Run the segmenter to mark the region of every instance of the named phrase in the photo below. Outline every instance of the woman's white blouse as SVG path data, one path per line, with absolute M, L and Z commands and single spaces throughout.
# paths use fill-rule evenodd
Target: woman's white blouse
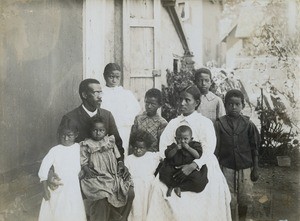
M 209 159 L 214 153 L 216 145 L 216 137 L 214 128 L 213 124 L 211 120 L 205 117 L 200 113 L 194 111 L 193 113 L 187 116 L 181 115 L 174 119 L 170 121 L 160 137 L 160 141 L 159 146 L 161 157 L 165 157 L 164 152 L 169 145 L 175 142 L 175 133 L 177 128 L 182 125 L 187 125 L 192 129 L 193 135 L 193 140 L 201 143 L 203 151 L 201 158 L 193 161 L 201 168 Z

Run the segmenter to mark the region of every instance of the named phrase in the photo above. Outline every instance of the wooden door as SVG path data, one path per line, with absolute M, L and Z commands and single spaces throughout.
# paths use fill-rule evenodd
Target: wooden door
M 142 108 L 144 107 L 143 103 L 145 92 L 149 89 L 154 87 L 161 89 L 160 76 L 161 71 L 160 68 L 160 58 L 159 60 L 160 53 L 159 49 L 160 31 L 160 15 L 161 5 L 160 0 L 123 0 L 123 59 L 124 87 L 129 89 L 136 94 L 137 97 L 140 102 Z

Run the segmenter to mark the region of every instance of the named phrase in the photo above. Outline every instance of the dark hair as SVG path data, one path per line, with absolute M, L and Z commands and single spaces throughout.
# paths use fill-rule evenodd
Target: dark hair
M 160 90 L 155 88 L 152 88 L 148 90 L 145 94 L 145 98 L 148 97 L 148 98 L 152 97 L 157 99 L 158 102 L 161 106 L 162 102 L 162 94 Z
M 107 79 L 108 76 L 111 72 L 116 70 L 121 71 L 121 70 L 120 66 L 116 63 L 110 63 L 105 66 L 103 74 L 105 80 L 106 79 Z
M 77 123 L 69 118 L 64 117 L 61 122 L 58 128 L 58 136 L 62 136 L 61 135 L 64 129 L 65 130 L 69 130 L 75 133 L 76 135 L 79 131 L 78 127 L 79 128 Z
M 199 79 L 201 74 L 208 74 L 210 78 L 211 81 L 212 79 L 212 75 L 210 70 L 206 68 L 199 68 L 201 69 L 197 69 L 194 74 L 194 83 L 196 83 Z
M 152 145 L 153 141 L 153 139 L 151 135 L 147 132 L 143 130 L 138 130 L 130 135 L 130 139 L 129 142 L 131 146 L 134 146 L 136 142 L 145 142 L 147 149 Z
M 244 109 L 245 105 L 244 96 L 242 92 L 241 91 L 236 89 L 231 89 L 233 90 L 230 90 L 226 93 L 225 98 L 225 106 L 227 102 L 228 102 L 229 98 L 234 97 L 241 98 L 242 104 Z
M 90 78 L 86 79 L 82 81 L 81 82 L 79 86 L 79 94 L 81 99 L 83 100 L 82 92 L 83 94 L 83 92 L 87 92 L 89 88 L 88 89 L 90 83 L 91 84 L 100 84 L 100 82 L 98 80 Z
M 195 100 L 199 100 L 199 102 L 198 106 L 195 107 L 195 109 L 197 109 L 201 102 L 201 93 L 197 86 L 196 85 L 193 85 L 189 86 L 185 88 L 181 91 L 181 93 L 185 92 L 191 94 Z
M 91 119 L 90 117 L 89 124 L 89 130 L 91 131 L 96 123 L 103 123 L 105 128 L 106 128 L 107 131 L 107 129 L 106 124 L 104 118 L 100 116 L 95 115 L 95 117 L 94 115 Z
M 176 136 L 180 134 L 188 131 L 188 133 L 189 131 L 192 137 L 192 131 L 190 127 L 186 125 L 181 125 L 183 126 L 179 126 L 176 130 L 175 135 L 176 133 Z

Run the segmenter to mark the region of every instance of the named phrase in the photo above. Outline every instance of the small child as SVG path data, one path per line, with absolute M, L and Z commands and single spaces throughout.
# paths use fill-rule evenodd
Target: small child
M 249 117 L 242 115 L 241 112 L 245 105 L 244 100 L 244 96 L 240 90 L 229 90 L 225 96 L 225 104 L 227 115 L 219 118 L 215 124 L 217 139 L 216 156 L 218 157 L 221 167 L 230 189 L 232 197 L 231 206 L 233 219 L 239 212 L 239 216 L 245 216 L 247 211 L 247 206 L 252 197 L 246 196 L 251 194 L 252 190 L 252 184 L 249 178 L 253 181 L 257 181 L 259 177 L 258 174 L 258 150 L 260 143 L 260 138 L 258 130 Z
M 137 132 L 135 131 L 142 130 L 148 132 L 151 136 L 152 143 L 148 150 L 148 151 L 155 152 L 159 151 L 159 146 L 158 148 L 159 140 L 160 136 L 164 129 L 167 125 L 167 121 L 162 117 L 158 115 L 157 110 L 161 107 L 162 103 L 162 98 L 161 91 L 157 89 L 153 88 L 147 91 L 145 95 L 145 112 L 135 117 L 134 123 L 131 130 L 131 134 L 133 134 Z M 132 154 L 132 149 L 130 146 L 129 153 L 130 154 Z
M 85 210 L 80 188 L 79 178 L 78 176 L 81 169 L 80 164 L 80 147 L 78 143 L 75 143 L 75 140 L 78 135 L 78 129 L 75 123 L 68 119 L 61 122 L 58 133 L 60 144 L 51 148 L 43 160 L 39 170 L 38 175 L 43 185 L 44 195 L 39 215 L 39 221 L 59 221 L 64 220 L 85 221 L 86 217 Z M 56 174 L 59 176 L 63 185 L 58 186 L 58 188 L 54 190 L 49 189 L 47 183 L 48 173 L 51 167 L 53 166 Z
M 203 191 L 205 187 L 208 182 L 207 175 L 207 168 L 204 164 L 200 170 L 200 171 L 195 170 L 189 175 L 188 175 L 184 181 L 180 183 L 174 180 L 173 175 L 180 170 L 180 166 L 191 163 L 195 159 L 199 159 L 202 154 L 202 148 L 200 142 L 193 141 L 191 127 L 183 125 L 176 128 L 176 136 L 175 138 L 177 143 L 178 144 L 174 143 L 167 147 L 165 154 L 166 157 L 159 171 L 159 179 L 168 186 L 167 196 L 171 196 L 171 193 L 174 187 L 174 192 L 181 198 L 181 191 L 186 191 L 199 192 Z
M 160 160 L 159 153 L 148 152 L 148 150 L 151 145 L 151 138 L 150 134 L 144 131 L 140 130 L 131 135 L 130 143 L 133 148 L 133 154 L 129 156 L 125 159 L 125 163 L 130 171 L 134 184 L 135 192 L 135 197 L 133 201 L 132 208 L 128 218 L 129 221 L 135 221 L 146 220 L 149 198 L 149 194 L 151 189 L 152 183 L 155 177 L 154 174 Z
M 81 181 L 82 190 L 87 199 L 94 201 L 100 200 L 106 198 L 111 205 L 115 207 L 121 207 L 126 205 L 127 201 L 129 189 L 132 184 L 131 178 L 124 180 L 118 170 L 117 159 L 121 157 L 115 142 L 114 136 L 108 136 L 106 126 L 103 119 L 98 116 L 91 118 L 90 130 L 91 134 L 91 138 L 88 138 L 81 142 L 81 165 L 84 172 L 84 177 Z
M 224 105 L 222 99 L 210 91 L 209 90 L 212 84 L 212 75 L 209 69 L 203 68 L 201 68 L 195 71 L 194 82 L 197 86 L 199 89 L 201 93 L 201 102 L 197 109 L 197 111 L 214 122 L 217 118 L 222 116 L 226 114 Z
M 130 131 L 134 121 L 135 116 L 139 113 L 141 109 L 139 104 L 136 98 L 133 93 L 129 90 L 123 88 L 120 84 L 122 77 L 121 69 L 119 65 L 115 63 L 108 63 L 105 68 L 103 75 L 106 82 L 106 86 L 103 89 L 101 108 L 108 110 L 113 114 L 121 139 L 122 138 L 124 150 L 124 156 L 126 157 L 128 154 L 128 150 Z

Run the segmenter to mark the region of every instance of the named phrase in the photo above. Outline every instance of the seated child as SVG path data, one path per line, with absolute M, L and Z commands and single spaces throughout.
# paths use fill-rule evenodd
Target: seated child
M 256 127 L 249 117 L 242 115 L 241 112 L 245 105 L 245 101 L 243 93 L 238 90 L 229 90 L 225 96 L 225 106 L 227 114 L 217 119 L 215 125 L 217 140 L 217 144 L 215 153 L 218 158 L 220 165 L 228 184 L 232 197 L 231 204 L 232 214 L 234 218 L 246 216 L 248 205 L 251 205 L 252 185 L 253 185 L 251 181 L 257 181 L 259 177 L 258 172 L 258 149 L 260 145 L 260 136 Z
M 43 185 L 44 194 L 44 198 L 41 205 L 39 216 L 39 221 L 57 221 L 64 220 L 85 221 L 86 217 L 84 205 L 80 189 L 79 174 L 81 168 L 80 165 L 80 147 L 78 143 L 75 143 L 75 140 L 78 135 L 78 129 L 75 123 L 68 119 L 61 122 L 58 133 L 60 144 L 51 148 L 43 160 L 39 170 L 38 175 Z M 54 190 L 49 189 L 47 183 L 48 173 L 51 167 L 53 166 L 56 174 L 60 177 L 62 185 L 60 185 Z
M 85 175 L 81 182 L 82 191 L 87 198 L 92 201 L 95 201 L 107 198 L 108 203 L 115 207 L 121 207 L 126 205 L 127 201 L 129 188 L 132 184 L 131 179 L 124 180 L 118 170 L 117 159 L 121 156 L 115 143 L 114 136 L 108 136 L 106 126 L 103 119 L 98 116 L 94 116 L 91 120 L 90 128 L 91 138 L 88 138 L 81 142 L 81 165 Z
M 183 125 L 178 127 L 176 131 L 176 136 L 175 138 L 177 143 L 178 144 L 174 143 L 167 147 L 165 154 L 166 158 L 165 158 L 161 167 L 159 170 L 159 178 L 162 182 L 168 186 L 167 196 L 170 196 L 173 189 L 176 194 L 181 198 L 181 191 L 202 192 L 208 182 L 207 175 L 207 168 L 204 164 L 200 170 L 196 170 L 186 177 L 184 181 L 180 183 L 173 179 L 173 175 L 180 170 L 180 166 L 191 163 L 195 159 L 199 159 L 202 154 L 202 148 L 199 142 L 192 141 L 192 131 L 190 127 Z
M 147 91 L 145 95 L 145 110 L 146 111 L 141 114 L 136 116 L 131 131 L 132 134 L 139 130 L 143 130 L 149 133 L 151 137 L 152 141 L 151 143 L 152 143 L 150 147 L 148 147 L 148 151 L 156 152 L 159 151 L 159 146 L 158 148 L 159 140 L 160 136 L 166 126 L 168 122 L 162 117 L 158 115 L 157 110 L 161 107 L 162 103 L 162 98 L 161 91 L 155 88 L 152 88 Z M 129 153 L 130 154 L 132 154 L 132 149 L 130 146 Z
M 130 139 L 130 143 L 133 148 L 133 154 L 129 156 L 125 159 L 125 163 L 128 168 L 131 175 L 134 183 L 135 193 L 135 197 L 133 201 L 132 208 L 128 218 L 129 221 L 135 221 L 146 220 L 146 218 L 148 207 L 149 195 L 151 188 L 152 182 L 155 178 L 154 174 L 156 168 L 159 163 L 159 153 L 148 152 L 148 149 L 151 145 L 151 136 L 147 132 L 139 130 L 132 134 Z
M 122 75 L 121 68 L 118 64 L 114 63 L 110 63 L 105 66 L 103 75 L 105 80 L 106 84 L 102 89 L 102 99 L 101 108 L 108 110 L 113 114 L 118 131 L 123 142 L 124 152 L 125 158 L 128 154 L 128 149 L 130 133 L 133 123 L 135 116 L 141 111 L 140 105 L 134 94 L 131 91 L 124 88 L 120 85 L 122 79 Z

